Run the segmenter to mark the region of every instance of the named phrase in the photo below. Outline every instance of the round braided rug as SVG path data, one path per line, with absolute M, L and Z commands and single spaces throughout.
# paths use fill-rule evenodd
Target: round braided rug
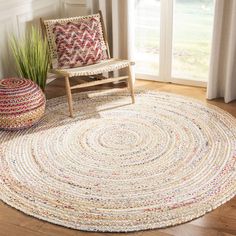
M 201 216 L 222 204 L 234 196 L 236 192 L 236 120 L 229 114 L 224 111 L 212 106 L 208 106 L 186 97 L 165 93 L 142 91 L 136 93 L 136 104 L 130 104 L 130 98 L 127 93 L 120 91 L 76 94 L 73 97 L 76 114 L 74 119 L 68 117 L 67 102 L 65 96 L 49 100 L 45 116 L 38 125 L 27 130 L 15 132 L 0 132 L 0 198 L 8 204 L 32 216 L 54 223 L 76 229 L 92 231 L 102 231 L 117 232 L 150 229 L 179 224 Z

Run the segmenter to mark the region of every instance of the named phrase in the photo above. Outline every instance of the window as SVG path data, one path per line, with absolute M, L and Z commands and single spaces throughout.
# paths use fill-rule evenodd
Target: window
M 142 78 L 150 78 L 163 81 L 191 84 L 194 82 L 197 84 L 205 84 L 208 78 L 209 64 L 213 23 L 214 9 L 214 0 L 152 0 L 148 1 L 144 0 L 135 0 L 135 56 L 137 72 Z
M 149 0 L 147 1 L 139 0 L 136 1 L 135 22 L 135 39 L 136 37 L 135 46 L 135 56 L 137 67 L 139 73 L 155 75 L 159 75 L 159 59 L 160 37 L 160 0 Z

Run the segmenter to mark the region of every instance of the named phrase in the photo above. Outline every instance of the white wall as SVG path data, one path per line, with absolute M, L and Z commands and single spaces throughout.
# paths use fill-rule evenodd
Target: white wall
M 15 75 L 14 69 L 14 65 L 9 48 L 9 36 L 13 33 L 18 35 L 25 32 L 26 29 L 32 24 L 39 25 L 39 17 L 50 19 L 62 17 L 83 15 L 87 14 L 86 0 L 0 0 L 0 79 L 4 77 L 11 76 Z
M 81 15 L 87 15 L 88 13 L 88 11 L 86 3 L 88 1 L 84 0 L 65 0 L 61 1 L 61 12 L 62 16 L 69 17 Z

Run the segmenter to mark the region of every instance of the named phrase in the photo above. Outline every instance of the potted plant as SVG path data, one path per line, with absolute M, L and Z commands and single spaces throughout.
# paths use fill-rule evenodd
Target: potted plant
M 17 74 L 21 77 L 32 80 L 33 81 L 40 86 L 40 88 L 44 91 L 46 86 L 47 74 L 49 66 L 49 61 L 48 44 L 45 38 L 43 38 L 41 33 L 38 28 L 32 27 L 26 36 L 18 38 L 19 37 L 13 36 L 11 39 L 11 47 L 16 64 Z

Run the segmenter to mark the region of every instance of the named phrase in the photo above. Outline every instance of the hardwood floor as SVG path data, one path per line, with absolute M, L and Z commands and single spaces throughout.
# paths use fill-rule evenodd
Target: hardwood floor
M 73 230 L 45 222 L 26 215 L 8 206 L 2 202 L 0 202 L 0 236 L 86 236 L 119 235 L 142 236 L 169 236 L 173 235 L 186 236 L 229 236 L 236 235 L 236 197 L 231 200 L 210 213 L 209 213 L 204 216 L 185 224 L 180 225 L 175 227 L 171 227 L 163 229 L 137 232 L 125 234 L 99 233 L 92 233 Z M 229 104 L 225 104 L 222 99 L 217 99 L 213 101 L 206 101 L 205 97 L 206 89 L 186 86 L 177 85 L 138 80 L 136 84 L 136 88 L 144 88 L 152 90 L 163 91 L 173 93 L 180 94 L 198 99 L 207 103 L 213 104 L 229 112 L 236 117 L 236 101 Z M 47 97 L 50 98 L 63 95 L 65 94 L 64 83 L 64 79 L 58 79 L 51 82 L 48 86 L 46 90 Z M 99 86 L 90 89 L 94 89 L 109 88 L 109 86 Z M 117 84 L 116 87 L 122 87 L 122 84 Z

